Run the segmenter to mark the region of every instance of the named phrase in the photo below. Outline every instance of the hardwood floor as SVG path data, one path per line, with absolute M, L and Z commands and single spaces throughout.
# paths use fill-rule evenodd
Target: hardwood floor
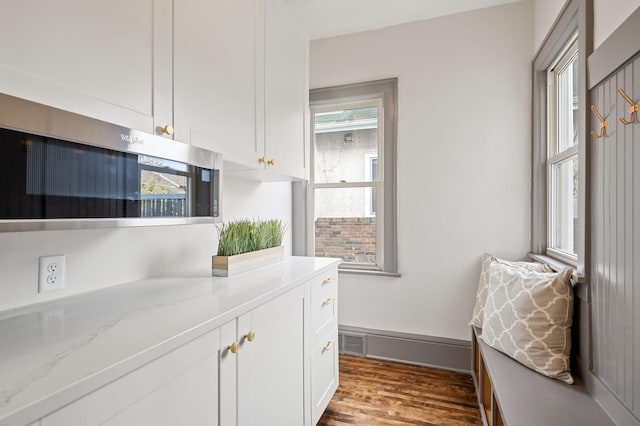
M 482 425 L 481 419 L 471 376 L 466 374 L 346 355 L 340 355 L 340 385 L 318 425 L 321 426 L 356 425 L 368 426 L 385 425 Z

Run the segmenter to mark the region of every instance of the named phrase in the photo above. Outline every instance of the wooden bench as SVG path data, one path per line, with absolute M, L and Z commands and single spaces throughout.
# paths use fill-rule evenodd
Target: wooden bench
M 575 425 L 586 426 L 603 426 L 615 424 L 587 391 L 582 383 L 578 380 L 572 385 L 546 377 L 526 367 L 504 354 L 490 347 L 477 337 L 477 330 L 473 328 L 473 340 L 472 373 L 484 424 L 488 426 L 571 426 Z

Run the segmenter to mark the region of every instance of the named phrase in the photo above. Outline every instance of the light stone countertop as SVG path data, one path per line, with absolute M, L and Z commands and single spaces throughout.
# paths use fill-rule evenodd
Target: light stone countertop
M 26 425 L 211 330 L 308 280 L 315 273 L 337 266 L 339 260 L 326 258 L 286 257 L 284 261 L 229 278 L 213 277 L 165 278 L 143 280 L 15 310 L 0 312 L 0 426 Z

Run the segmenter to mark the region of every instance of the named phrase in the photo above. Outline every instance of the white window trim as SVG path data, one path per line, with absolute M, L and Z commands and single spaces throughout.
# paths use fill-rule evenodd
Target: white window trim
M 376 216 L 376 247 L 375 264 L 365 264 L 353 262 L 343 261 L 340 267 L 349 269 L 383 271 L 384 262 L 384 214 L 381 208 L 384 204 L 384 196 L 382 175 L 384 177 L 384 155 L 378 155 L 378 168 L 379 180 L 375 182 L 370 181 L 350 182 L 315 183 L 315 126 L 314 117 L 318 114 L 338 110 L 347 110 L 374 106 L 378 107 L 377 140 L 378 153 L 383 154 L 384 118 L 384 107 L 382 98 L 375 98 L 370 100 L 351 102 L 340 102 L 311 107 L 311 136 L 312 140 L 310 152 L 310 179 L 307 193 L 308 219 L 307 228 L 308 232 L 307 239 L 307 253 L 315 253 L 315 189 L 354 188 L 373 188 L 377 193 L 378 210 L 383 214 Z M 370 191 L 365 191 L 365 211 L 363 217 L 373 217 L 367 214 L 366 198 Z M 369 211 L 371 201 L 369 198 Z
M 557 188 L 555 184 L 559 178 L 556 174 L 555 166 L 573 157 L 577 157 L 579 153 L 579 147 L 582 142 L 578 131 L 578 144 L 566 149 L 562 152 L 558 152 L 560 125 L 558 118 L 558 82 L 557 78 L 559 71 L 555 71 L 558 67 L 562 69 L 578 55 L 578 35 L 576 31 L 561 53 L 557 55 L 557 59 L 552 63 L 547 72 L 547 162 L 547 241 L 546 255 L 567 263 L 573 266 L 577 266 L 577 253 L 570 253 L 554 247 L 556 237 L 553 232 L 557 230 L 555 211 L 558 207 L 558 200 L 562 199 L 563 202 L 572 201 L 559 196 L 556 192 Z M 573 237 L 573 224 L 564 223 L 563 227 L 568 227 Z M 579 169 L 579 180 L 583 179 L 583 174 Z M 578 247 L 573 247 L 576 252 Z
M 372 152 L 367 152 L 364 154 L 365 160 L 364 168 L 365 170 L 365 176 L 370 180 L 372 180 L 372 160 L 378 160 L 378 153 Z M 372 211 L 372 195 L 372 191 L 367 191 L 365 194 L 365 208 L 364 217 L 376 217 L 376 212 Z M 376 211 L 380 211 L 379 201 L 377 202 L 375 208 L 376 206 Z M 380 161 L 377 166 L 380 167 Z M 377 175 L 380 175 L 379 171 Z

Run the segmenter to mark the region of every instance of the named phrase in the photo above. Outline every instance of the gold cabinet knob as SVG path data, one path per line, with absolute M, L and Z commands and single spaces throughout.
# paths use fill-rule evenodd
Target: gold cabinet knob
M 162 133 L 166 134 L 167 135 L 173 135 L 174 133 L 174 127 L 171 125 L 165 125 L 162 129 Z
M 324 301 L 323 301 L 322 305 L 324 306 L 332 304 L 335 300 L 335 298 L 330 297 L 328 298 Z
M 228 350 L 233 353 L 237 353 L 238 349 L 238 343 L 236 342 L 234 342 L 228 346 Z
M 251 331 L 242 337 L 250 342 L 252 342 L 255 338 L 255 332 Z
M 327 344 L 323 346 L 322 351 L 323 352 L 325 352 L 331 349 L 331 348 L 334 344 L 335 343 L 335 339 L 328 341 Z
M 332 282 L 335 278 L 333 277 L 329 277 L 327 278 L 322 281 L 322 285 L 326 285 Z
M 261 164 L 266 164 L 266 157 L 263 156 L 259 158 L 258 161 Z
M 267 164 L 271 166 L 274 166 L 275 164 L 275 159 L 271 159 L 267 161 Z

